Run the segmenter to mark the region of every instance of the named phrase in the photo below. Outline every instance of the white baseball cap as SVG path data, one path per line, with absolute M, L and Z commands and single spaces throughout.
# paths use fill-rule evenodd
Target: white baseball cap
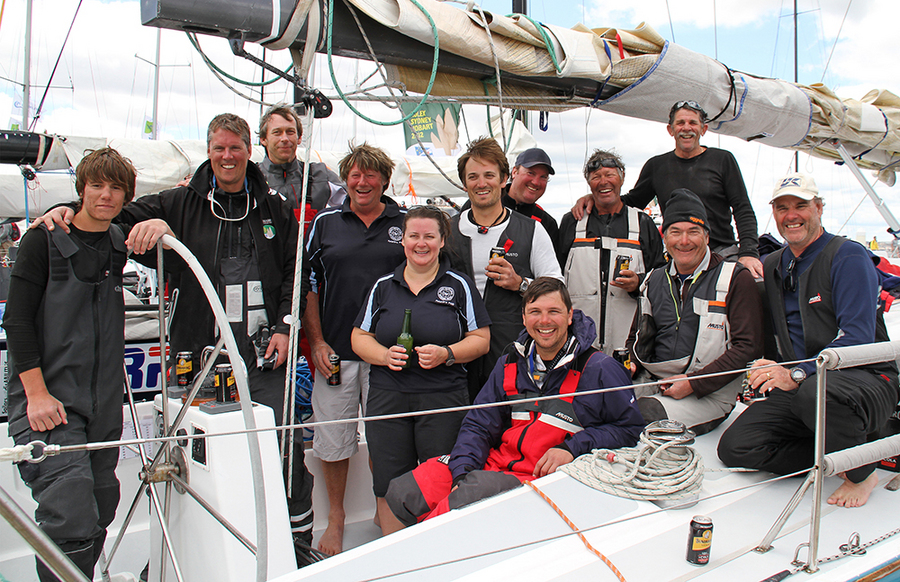
M 784 177 L 774 191 L 771 201 L 773 201 L 780 197 L 788 195 L 795 196 L 804 200 L 809 201 L 819 196 L 819 191 L 813 178 L 807 174 L 799 173 L 793 173 Z

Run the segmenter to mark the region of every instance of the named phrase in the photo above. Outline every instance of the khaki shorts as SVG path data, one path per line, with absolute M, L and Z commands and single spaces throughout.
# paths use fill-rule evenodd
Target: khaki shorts
M 336 386 L 328 385 L 327 377 L 316 371 L 312 397 L 313 421 L 318 422 L 331 420 L 357 418 L 364 414 L 369 387 L 369 376 L 370 364 L 359 361 L 345 361 L 341 362 L 341 384 Z M 358 423 L 345 423 L 315 427 L 313 439 L 313 452 L 319 458 L 327 462 L 335 462 L 350 458 L 358 449 Z

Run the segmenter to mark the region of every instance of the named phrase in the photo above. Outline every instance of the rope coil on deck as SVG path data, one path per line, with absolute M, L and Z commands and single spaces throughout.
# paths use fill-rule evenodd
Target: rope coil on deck
M 685 429 L 687 438 L 662 441 L 654 436 L 652 427 L 659 423 L 652 423 L 640 436 L 640 446 L 613 450 L 597 449 L 576 459 L 567 465 L 562 466 L 559 470 L 595 489 L 621 497 L 639 500 L 665 499 L 670 500 L 686 499 L 698 496 L 702 485 L 704 467 L 700 456 L 687 444 L 693 441 L 693 434 Z

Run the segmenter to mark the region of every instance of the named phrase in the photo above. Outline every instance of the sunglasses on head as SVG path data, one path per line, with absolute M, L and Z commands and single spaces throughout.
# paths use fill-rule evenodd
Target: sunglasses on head
M 586 166 L 586 169 L 589 174 L 601 168 L 616 168 L 624 171 L 624 167 L 614 158 L 603 158 L 589 161 Z
M 683 100 L 675 103 L 672 108 L 673 113 L 681 109 L 686 108 L 693 110 L 700 113 L 702 120 L 706 120 L 708 117 L 705 111 L 700 104 L 693 100 Z

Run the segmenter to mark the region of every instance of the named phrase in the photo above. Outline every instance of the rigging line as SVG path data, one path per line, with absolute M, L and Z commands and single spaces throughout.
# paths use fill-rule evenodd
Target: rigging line
M 401 104 L 394 92 L 394 88 L 389 84 L 383 64 L 379 61 L 375 52 L 353 6 L 347 0 L 343 0 L 350 11 L 364 40 L 372 58 L 376 65 L 376 69 L 361 82 L 364 82 L 374 76 L 376 72 L 380 73 L 384 82 L 383 86 L 387 89 L 390 95 L 396 101 L 395 109 L 401 109 Z M 414 129 L 410 118 L 404 118 L 404 123 L 409 129 L 425 156 L 437 171 L 453 186 L 464 192 L 465 188 L 450 178 L 438 164 L 424 145 L 419 137 L 419 132 Z M 401 89 L 404 96 L 407 96 L 405 89 Z
M 261 427 L 195 435 L 190 438 L 208 438 L 259 433 L 267 431 L 283 431 L 343 424 L 412 418 L 445 413 L 512 406 L 516 401 L 504 400 L 486 403 L 371 416 L 359 418 L 349 418 L 307 423 L 296 423 L 273 427 Z M 183 435 L 137 439 L 122 439 L 111 441 L 102 441 L 70 445 L 44 445 L 48 456 L 64 453 L 83 451 L 95 451 L 126 446 L 142 445 L 148 443 L 164 443 L 184 439 Z M 528 397 L 528 401 L 534 403 L 571 397 L 577 397 L 601 394 L 630 389 L 659 385 L 662 381 L 651 382 L 580 391 L 569 394 L 556 394 Z M 764 368 L 780 366 L 788 367 L 799 363 L 816 361 L 816 357 L 807 359 L 768 364 L 757 368 Z M 691 378 L 700 379 L 735 374 L 734 370 L 694 376 Z M 747 371 L 746 367 L 739 371 Z
M 432 69 L 430 78 L 424 94 L 416 108 L 399 120 L 384 122 L 370 118 L 354 107 L 346 98 L 338 82 L 334 71 L 333 60 L 333 24 L 334 0 L 328 0 L 328 8 L 326 44 L 328 69 L 334 86 L 344 103 L 351 111 L 364 120 L 377 125 L 386 126 L 399 125 L 409 119 L 422 108 L 431 91 L 437 74 L 439 51 L 439 36 L 437 27 L 432 17 L 424 7 L 416 0 L 410 0 L 422 13 L 427 19 L 431 28 L 434 44 L 434 52 Z
M 56 62 L 52 70 L 45 89 L 38 107 L 30 124 L 26 120 L 22 120 L 28 127 L 29 131 L 33 131 L 37 121 L 40 117 L 42 108 L 44 104 L 64 50 L 75 23 L 76 17 L 84 0 L 80 0 L 77 6 L 68 30 L 57 57 Z
M 282 77 L 275 77 L 267 81 L 260 82 L 246 81 L 231 75 L 216 65 L 204 52 L 200 46 L 195 33 L 190 32 L 186 32 L 188 38 L 192 45 L 203 58 L 204 62 L 212 69 L 218 72 L 230 80 L 248 87 L 263 87 L 274 83 L 282 79 Z M 282 73 L 287 76 L 294 66 L 292 65 Z
M 841 34 L 842 30 L 850 9 L 853 0 L 849 0 L 837 34 L 835 37 L 834 42 L 823 70 L 822 75 L 820 82 L 824 82 L 825 76 L 831 61 L 835 49 Z
M 579 538 L 588 550 L 599 558 L 603 563 L 607 565 L 617 578 L 622 582 L 626 582 L 625 578 L 619 570 L 608 557 L 603 554 L 593 546 L 573 522 L 551 498 L 531 481 L 525 481 L 525 484 L 533 490 L 553 509 L 554 509 L 561 518 Z
M 669 4 L 668 0 L 666 0 L 666 6 L 671 35 L 672 35 L 672 42 L 674 43 L 676 42 L 671 13 Z
M 491 49 L 492 58 L 494 62 L 498 101 L 498 106 L 500 110 L 499 119 L 502 139 L 501 143 L 505 154 L 508 150 L 506 140 L 506 134 L 505 125 L 503 117 L 503 102 L 501 76 L 501 71 L 496 49 L 487 19 L 480 5 L 476 4 L 473 6 L 479 13 L 481 20 L 481 25 L 487 34 L 489 45 Z M 490 115 L 488 115 L 488 123 L 490 126 Z
M 240 92 L 228 83 L 223 76 L 219 74 L 216 70 L 210 68 L 210 71 L 222 84 L 225 87 L 236 95 L 250 102 L 267 106 L 273 105 L 273 103 L 268 103 L 266 102 Z M 206 63 L 206 56 L 201 55 Z M 189 36 L 193 33 L 185 33 Z
M 846 226 L 851 219 L 852 219 L 856 212 L 864 201 L 868 199 L 868 195 L 864 193 L 859 201 L 847 218 L 837 231 L 836 230 L 835 234 L 840 234 Z

